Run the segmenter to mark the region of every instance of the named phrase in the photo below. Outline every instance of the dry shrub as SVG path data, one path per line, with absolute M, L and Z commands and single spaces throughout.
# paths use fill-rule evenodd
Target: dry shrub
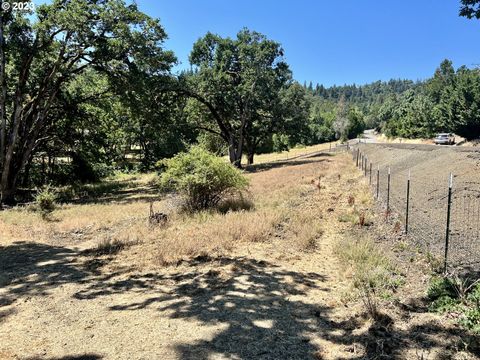
M 299 230 L 295 235 L 293 240 L 299 249 L 305 251 L 314 251 L 317 247 L 317 241 L 323 233 L 323 231 L 319 224 L 313 224 L 310 226 L 304 227 Z
M 349 206 L 353 206 L 355 203 L 355 197 L 353 195 L 349 195 L 348 200 L 348 204 Z
M 374 203 L 371 191 L 366 187 L 364 187 L 357 193 L 358 203 L 363 205 L 370 206 Z
M 319 176 L 318 179 L 312 179 L 311 183 L 313 184 L 316 189 L 320 191 L 322 187 L 321 182 L 322 176 Z
M 365 212 L 360 212 L 359 217 L 359 223 L 360 227 L 363 227 L 365 224 L 365 216 L 366 216 Z
M 323 235 L 323 230 L 320 224 L 319 213 L 308 211 L 298 211 L 292 213 L 289 218 L 288 225 L 286 228 L 288 234 L 292 239 L 292 244 L 294 244 L 297 249 L 304 251 L 311 251 L 317 249 L 317 240 Z
M 112 239 L 111 237 L 107 237 L 100 240 L 97 244 L 92 250 L 88 252 L 96 256 L 107 255 L 112 255 L 116 254 L 126 247 L 127 243 L 118 239 Z
M 399 233 L 401 230 L 401 223 L 398 221 L 396 221 L 394 226 L 393 228 L 393 232 L 395 233 Z

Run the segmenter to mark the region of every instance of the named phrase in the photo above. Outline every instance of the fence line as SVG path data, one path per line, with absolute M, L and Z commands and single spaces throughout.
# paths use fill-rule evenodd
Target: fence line
M 385 221 L 389 222 L 393 218 L 403 223 L 403 233 L 425 249 L 431 254 L 443 259 L 444 272 L 451 268 L 480 267 L 480 262 L 478 258 L 480 247 L 480 191 L 471 187 L 480 183 L 455 181 L 452 173 L 444 182 L 444 187 L 432 188 L 432 183 L 425 181 L 412 172 L 410 168 L 397 169 L 393 171 L 389 164 L 380 162 L 376 164 L 359 147 L 351 148 L 352 158 L 358 168 L 366 178 L 375 196 L 376 201 L 385 208 Z M 395 217 L 389 216 L 395 212 Z

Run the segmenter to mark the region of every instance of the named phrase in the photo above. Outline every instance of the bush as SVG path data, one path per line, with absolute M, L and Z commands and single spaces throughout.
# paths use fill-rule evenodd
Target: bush
M 160 176 L 159 182 L 160 188 L 164 191 L 175 191 L 185 196 L 187 207 L 191 210 L 199 210 L 214 207 L 224 198 L 235 191 L 239 191 L 244 189 L 248 186 L 248 181 L 240 171 L 220 158 L 205 150 L 200 147 L 194 146 L 186 153 L 181 153 L 170 159 L 164 160 L 165 169 Z
M 273 144 L 273 151 L 277 152 L 288 151 L 289 149 L 289 142 L 290 140 L 288 135 L 282 134 L 273 134 L 272 138 Z
M 474 281 L 468 278 L 463 278 L 456 276 L 435 277 L 431 279 L 427 294 L 428 298 L 431 302 L 429 306 L 429 311 L 444 313 L 453 312 L 459 315 L 458 320 L 460 324 L 476 333 L 480 333 L 480 283 L 478 279 Z
M 52 212 L 55 208 L 56 197 L 57 197 L 56 193 L 52 188 L 51 186 L 47 186 L 40 190 L 38 191 L 36 197 L 35 196 L 35 201 L 39 208 L 42 213 L 42 214 L 46 215 Z

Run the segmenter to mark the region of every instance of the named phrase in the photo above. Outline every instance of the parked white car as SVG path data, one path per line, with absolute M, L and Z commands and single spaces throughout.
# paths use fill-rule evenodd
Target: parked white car
M 455 144 L 455 138 L 453 134 L 449 133 L 440 133 L 435 137 L 434 142 L 435 144 L 442 145 L 451 145 Z

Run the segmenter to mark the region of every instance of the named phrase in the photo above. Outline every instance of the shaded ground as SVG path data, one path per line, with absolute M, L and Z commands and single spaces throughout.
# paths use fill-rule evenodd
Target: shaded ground
M 315 246 L 307 251 L 297 249 L 281 223 L 267 241 L 242 243 L 230 250 L 185 257 L 174 266 L 164 267 L 154 263 L 139 264 L 140 258 L 147 258 L 166 240 L 158 237 L 153 245 L 144 240 L 109 255 L 96 256 L 94 251 L 84 251 L 92 245 L 90 237 L 73 240 L 61 237 L 46 238 L 45 242 L 17 241 L 13 235 L 0 241 L 0 358 L 15 359 L 306 359 L 476 358 L 473 353 L 464 351 L 465 333 L 437 316 L 429 313 L 418 299 L 422 291 L 418 283 L 427 277 L 411 263 L 412 281 L 395 301 L 387 301 L 381 306 L 384 316 L 375 321 L 366 319 L 359 301 L 344 301 L 345 295 L 351 292 L 348 274 L 344 274 L 333 250 L 337 239 L 348 237 L 353 241 L 365 232 L 337 219 L 348 205 L 348 195 L 360 190 L 359 176 L 346 156 L 321 156 L 268 168 L 252 174 L 252 193 L 275 195 L 275 190 L 285 194 L 281 204 L 299 213 L 303 211 L 319 213 L 313 220 L 322 222 L 323 234 L 315 240 Z M 141 209 L 137 203 L 120 207 L 118 216 Z M 60 212 L 60 222 L 50 226 L 62 226 L 63 218 Z M 257 200 L 268 205 L 268 197 Z

